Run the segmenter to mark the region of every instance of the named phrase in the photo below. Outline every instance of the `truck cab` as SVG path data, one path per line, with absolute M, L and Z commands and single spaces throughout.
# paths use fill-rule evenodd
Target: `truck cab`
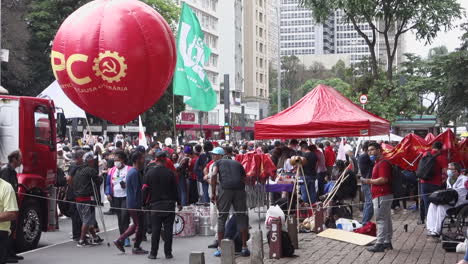
M 51 231 L 57 229 L 56 194 L 57 166 L 57 134 L 56 111 L 52 100 L 34 97 L 8 96 L 0 95 L 0 162 L 6 165 L 8 154 L 15 150 L 20 150 L 23 158 L 23 165 L 17 169 L 18 181 L 18 190 L 17 197 L 19 209 L 19 214 L 16 223 L 16 246 L 18 251 L 24 251 L 36 248 L 43 231 Z M 57 124 L 61 127 L 65 124 Z

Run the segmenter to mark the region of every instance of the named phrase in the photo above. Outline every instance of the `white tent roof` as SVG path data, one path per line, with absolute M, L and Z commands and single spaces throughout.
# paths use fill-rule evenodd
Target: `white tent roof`
M 399 142 L 404 138 L 395 134 L 391 134 L 389 135 L 371 136 L 370 138 L 368 137 L 363 137 L 363 140 L 367 139 L 373 141 L 394 141 Z
M 45 98 L 49 98 L 54 101 L 55 107 L 62 108 L 64 112 L 64 114 L 67 119 L 72 118 L 86 118 L 85 111 L 80 108 L 68 98 L 68 97 L 63 91 L 57 81 L 55 81 L 41 93 L 37 97 Z

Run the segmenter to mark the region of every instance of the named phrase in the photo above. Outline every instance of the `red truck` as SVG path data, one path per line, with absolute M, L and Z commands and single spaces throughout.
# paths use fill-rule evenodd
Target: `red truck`
M 16 246 L 18 251 L 24 251 L 36 248 L 43 231 L 51 231 L 57 229 L 57 206 L 54 200 L 56 196 L 57 166 L 57 131 L 62 131 L 59 136 L 63 136 L 66 123 L 62 115 L 57 116 L 53 101 L 47 99 L 31 97 L 13 96 L 0 95 L 0 163 L 7 163 L 7 155 L 17 149 L 21 150 L 23 158 L 23 164 L 18 170 L 18 200 L 19 210 L 16 233 Z

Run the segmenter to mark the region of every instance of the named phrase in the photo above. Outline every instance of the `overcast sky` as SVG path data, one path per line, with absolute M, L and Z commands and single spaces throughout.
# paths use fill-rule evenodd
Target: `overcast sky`
M 406 35 L 406 47 L 405 52 L 409 53 L 413 53 L 417 54 L 421 56 L 427 56 L 428 52 L 431 47 L 435 47 L 443 45 L 447 47 L 449 51 L 452 51 L 459 47 L 461 42 L 459 38 L 462 34 L 462 32 L 458 27 L 446 32 L 440 32 L 435 40 L 429 45 L 424 45 L 424 42 L 420 42 L 416 41 L 416 37 L 413 33 Z M 465 13 L 468 9 L 468 0 L 457 0 L 465 10 Z M 463 18 L 465 19 L 457 21 L 453 24 L 458 26 L 460 24 L 464 21 L 468 21 L 468 18 Z

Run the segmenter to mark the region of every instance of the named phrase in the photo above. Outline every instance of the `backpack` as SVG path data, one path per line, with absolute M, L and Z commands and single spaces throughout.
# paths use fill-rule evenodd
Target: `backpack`
M 436 205 L 446 205 L 455 206 L 458 201 L 458 193 L 456 190 L 452 189 L 448 189 L 446 190 L 439 190 L 434 192 L 430 194 L 428 198 L 430 202 Z
M 392 169 L 391 174 L 391 188 L 394 198 L 400 198 L 405 196 L 407 187 L 406 180 L 406 179 L 401 170 L 397 165 L 392 165 L 388 160 L 384 160 L 389 163 Z
M 288 232 L 284 231 L 282 231 L 281 241 L 282 247 L 282 256 L 285 257 L 293 257 L 295 250 L 290 238 Z M 268 244 L 270 244 L 271 236 L 271 231 L 268 231 L 267 236 Z
M 427 156 L 426 154 L 420 161 L 416 172 L 416 177 L 423 180 L 430 180 L 433 178 L 434 174 L 434 170 L 436 162 L 436 159 L 440 154 L 433 155 L 429 152 L 427 152 Z

